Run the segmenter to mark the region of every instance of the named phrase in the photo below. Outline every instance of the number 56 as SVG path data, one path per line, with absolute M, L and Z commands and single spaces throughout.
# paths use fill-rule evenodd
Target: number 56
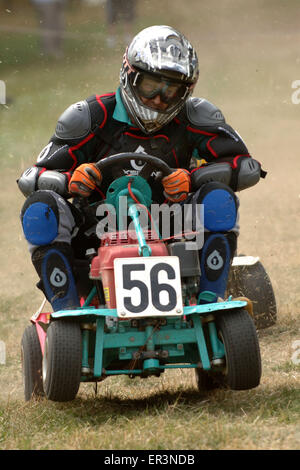
M 173 267 L 165 263 L 158 263 L 153 266 L 150 271 L 150 286 L 144 282 L 137 279 L 131 279 L 131 273 L 138 271 L 145 272 L 145 264 L 139 264 L 123 265 L 123 288 L 129 290 L 133 289 L 135 287 L 140 290 L 140 303 L 137 305 L 133 305 L 131 296 L 124 297 L 124 307 L 131 312 L 136 313 L 140 313 L 146 310 L 149 305 L 149 290 L 150 292 L 152 305 L 158 310 L 163 312 L 167 312 L 174 309 L 177 303 L 177 297 L 176 290 L 170 284 L 164 283 L 159 283 L 158 276 L 161 271 L 166 271 L 169 280 L 175 279 L 176 276 Z M 160 293 L 165 292 L 168 294 L 168 302 L 163 304 L 160 302 Z

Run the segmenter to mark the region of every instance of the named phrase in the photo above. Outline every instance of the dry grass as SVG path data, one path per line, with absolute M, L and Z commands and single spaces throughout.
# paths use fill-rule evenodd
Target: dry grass
M 0 235 L 1 261 L 0 340 L 6 341 L 7 363 L 0 366 L 0 449 L 298 449 L 300 436 L 300 417 L 299 367 L 291 362 L 293 340 L 300 340 L 300 256 L 298 251 L 300 227 L 299 212 L 299 134 L 298 127 L 300 107 L 291 103 L 291 82 L 299 78 L 299 34 L 297 20 L 299 7 L 297 1 L 281 2 L 275 0 L 246 2 L 229 0 L 204 2 L 190 0 L 188 9 L 178 0 L 152 1 L 140 0 L 138 28 L 159 22 L 172 24 L 189 36 L 199 52 L 201 74 L 195 95 L 204 96 L 221 107 L 229 123 L 239 131 L 249 146 L 254 157 L 261 161 L 269 176 L 257 186 L 241 194 L 241 223 L 240 252 L 259 256 L 271 277 L 275 289 L 279 312 L 277 325 L 259 334 L 263 361 L 262 383 L 257 389 L 245 392 L 218 391 L 207 396 L 199 396 L 192 372 L 167 372 L 159 379 L 110 378 L 101 383 L 96 399 L 91 385 L 82 385 L 77 399 L 73 403 L 57 404 L 43 400 L 24 404 L 23 397 L 19 348 L 21 336 L 30 316 L 38 307 L 42 297 L 35 287 L 36 276 L 31 266 L 19 224 L 18 215 L 23 199 L 16 189 L 15 180 L 23 169 L 30 165 L 51 134 L 58 116 L 66 106 L 95 92 L 114 90 L 117 83 L 121 52 L 109 53 L 93 44 L 92 52 L 84 57 L 74 53 L 70 43 L 65 63 L 37 62 L 23 46 L 27 64 L 21 61 L 4 69 L 0 78 L 7 82 L 7 90 L 14 100 L 9 109 L 0 109 L 1 131 L 0 153 L 1 165 Z M 79 14 L 70 17 L 78 31 L 88 31 L 90 24 L 86 15 L 79 25 Z M 10 22 L 20 25 L 23 21 L 16 15 Z M 27 24 L 32 26 L 33 20 L 28 19 Z M 96 30 L 93 21 L 90 30 Z

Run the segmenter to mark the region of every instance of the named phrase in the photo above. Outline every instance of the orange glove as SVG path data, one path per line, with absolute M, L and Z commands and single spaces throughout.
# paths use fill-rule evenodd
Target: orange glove
M 82 164 L 77 167 L 74 172 L 69 183 L 69 187 L 68 188 L 70 193 L 75 196 L 89 197 L 91 193 L 96 187 L 96 186 L 100 186 L 102 180 L 102 176 L 100 171 L 93 162 L 88 164 Z
M 168 199 L 173 202 L 180 202 L 185 200 L 190 190 L 190 176 L 188 171 L 184 169 L 177 169 L 167 176 L 162 179 L 162 183 L 164 187 L 164 190 Z

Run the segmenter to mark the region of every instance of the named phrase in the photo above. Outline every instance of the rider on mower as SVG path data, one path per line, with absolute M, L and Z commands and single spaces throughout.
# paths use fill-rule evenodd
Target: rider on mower
M 203 204 L 205 233 L 203 248 L 199 252 L 201 270 L 200 291 L 211 291 L 218 297 L 224 297 L 230 265 L 236 249 L 238 200 L 234 193 L 255 185 L 264 174 L 259 163 L 250 156 L 243 140 L 226 122 L 220 110 L 209 101 L 191 96 L 198 79 L 198 61 L 196 53 L 189 41 L 179 32 L 168 26 L 154 26 L 145 29 L 135 36 L 124 55 L 120 76 L 120 86 L 115 93 L 94 95 L 67 108 L 59 118 L 54 135 L 38 156 L 36 164 L 25 171 L 18 180 L 18 187 L 27 198 L 21 212 L 22 227 L 29 246 L 33 264 L 40 278 L 39 286 L 44 292 L 54 311 L 79 307 L 78 281 L 74 268 L 74 259 L 84 259 L 85 249 L 95 246 L 95 239 L 86 237 L 86 231 L 91 224 L 80 201 L 85 198 L 89 203 L 102 200 L 110 184 L 120 172 L 127 175 L 137 174 L 143 166 L 134 160 L 102 175 L 94 163 L 105 157 L 122 152 L 146 153 L 163 159 L 174 171 L 159 182 L 150 171 L 148 181 L 152 190 L 152 200 L 160 204 L 166 200 L 179 203 Z M 192 156 L 205 161 L 201 166 L 191 169 Z

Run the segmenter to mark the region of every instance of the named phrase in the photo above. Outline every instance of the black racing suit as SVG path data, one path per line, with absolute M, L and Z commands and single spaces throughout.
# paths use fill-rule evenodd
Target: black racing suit
M 138 128 L 113 119 L 113 114 L 116 104 L 115 93 L 100 96 L 95 95 L 87 99 L 91 120 L 88 128 L 82 130 L 83 135 L 76 139 L 68 134 L 68 129 L 62 130 L 62 125 L 66 127 L 68 123 L 58 123 L 56 132 L 49 141 L 51 147 L 47 146 L 47 152 L 41 153 L 36 164 L 42 171 L 49 170 L 57 170 L 66 174 L 68 180 L 76 167 L 83 163 L 95 162 L 110 155 L 122 152 L 144 152 L 158 157 L 167 162 L 170 167 L 190 169 L 191 160 L 193 156 L 214 163 L 226 160 L 236 169 L 239 165 L 239 159 L 249 156 L 248 150 L 240 137 L 225 121 L 220 111 L 205 100 L 200 100 L 196 98 L 190 99 L 180 114 L 167 125 L 150 136 L 146 135 Z M 106 190 L 112 181 L 114 176 L 112 171 L 103 178 L 102 186 L 97 195 L 93 194 L 92 198 L 100 199 L 104 197 Z M 156 184 L 153 178 L 149 182 L 152 189 L 153 199 L 158 202 L 162 202 L 164 198 L 161 184 Z M 122 167 L 124 174 L 136 174 L 140 167 L 131 164 Z M 231 186 L 235 190 L 235 181 L 233 176 Z

